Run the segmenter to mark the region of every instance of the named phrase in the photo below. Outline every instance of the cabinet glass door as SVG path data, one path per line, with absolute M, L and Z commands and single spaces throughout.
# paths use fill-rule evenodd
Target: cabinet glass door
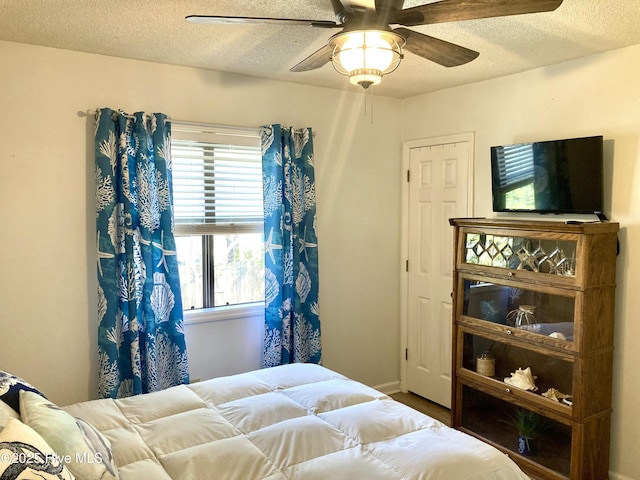
M 577 241 L 564 238 L 553 239 L 543 238 L 508 236 L 467 232 L 464 237 L 463 263 L 516 270 L 520 270 L 571 277 L 575 277 L 577 265 L 576 266 Z
M 522 407 L 516 406 L 468 386 L 463 386 L 462 420 L 461 427 L 474 433 L 493 443 L 567 477 L 570 477 L 572 436 L 572 430 L 570 426 L 533 412 Z M 519 430 L 527 432 L 526 438 L 520 438 Z
M 555 342 L 561 344 L 574 341 L 575 292 L 566 291 L 568 296 L 556 295 L 533 289 L 502 284 L 463 278 L 464 297 L 462 315 L 513 329 L 514 333 L 526 332 L 535 335 L 541 342 L 543 336 L 552 339 L 547 344 Z
M 464 333 L 462 363 L 462 368 L 503 382 L 501 389 L 507 392 L 519 390 L 543 397 L 550 401 L 570 408 L 573 403 L 572 395 L 574 371 L 574 362 L 526 348 L 468 333 Z

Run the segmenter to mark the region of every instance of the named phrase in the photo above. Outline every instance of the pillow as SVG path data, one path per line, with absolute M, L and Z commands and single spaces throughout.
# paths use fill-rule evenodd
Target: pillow
M 21 378 L 4 371 L 0 371 L 0 399 L 12 408 L 18 413 L 20 413 L 19 400 L 19 392 L 22 390 L 31 391 L 44 397 L 37 389 Z
M 34 478 L 49 480 L 74 480 L 74 476 L 70 473 L 50 446 L 32 429 L 15 418 L 9 418 L 5 427 L 0 433 L 0 477 L 13 479 Z
M 17 412 L 14 410 L 1 400 L 0 401 L 0 431 L 4 427 L 10 417 L 19 419 L 20 418 Z
M 39 433 L 59 455 L 67 460 L 66 466 L 75 476 L 84 480 L 112 480 L 118 477 L 109 441 L 94 427 L 86 421 L 72 416 L 41 396 L 29 391 L 21 391 L 20 396 L 20 408 L 22 421 Z

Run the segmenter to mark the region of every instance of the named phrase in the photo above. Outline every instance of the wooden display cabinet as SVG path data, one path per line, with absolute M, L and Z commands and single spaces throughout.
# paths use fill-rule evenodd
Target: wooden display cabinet
M 505 452 L 534 479 L 604 480 L 608 478 L 611 406 L 616 258 L 618 223 L 565 224 L 560 222 L 472 219 L 450 219 L 455 231 L 455 250 L 453 314 L 452 422 L 454 427 L 488 442 Z M 530 454 L 519 453 L 515 416 L 524 412 L 537 414 L 540 425 Z M 527 390 L 527 384 L 512 380 L 512 373 L 530 367 L 536 386 Z M 568 398 L 549 398 L 551 388 Z M 482 354 L 483 368 L 478 369 L 478 359 Z M 491 370 L 485 370 L 487 357 L 491 362 Z

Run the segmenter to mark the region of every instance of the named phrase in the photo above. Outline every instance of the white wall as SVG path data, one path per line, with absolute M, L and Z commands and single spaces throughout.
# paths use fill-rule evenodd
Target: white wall
M 605 212 L 610 219 L 620 223 L 621 254 L 618 259 L 615 329 L 615 343 L 611 470 L 616 473 L 611 478 L 637 478 L 640 471 L 640 434 L 640 416 L 636 410 L 640 391 L 638 372 L 640 364 L 640 323 L 637 318 L 640 311 L 640 296 L 635 290 L 640 273 L 640 258 L 637 254 L 640 240 L 640 102 L 640 45 L 511 76 L 413 98 L 403 103 L 403 139 L 407 140 L 470 131 L 475 131 L 475 216 L 492 216 L 490 181 L 490 145 L 603 134 L 605 139 Z
M 325 365 L 373 386 L 397 381 L 399 374 L 399 280 L 398 255 L 399 249 L 400 101 L 375 97 L 375 123 L 364 117 L 363 94 L 357 89 L 350 93 L 206 71 L 11 43 L 0 42 L 0 303 L 0 368 L 16 373 L 38 386 L 55 402 L 62 404 L 84 400 L 96 396 L 96 278 L 93 148 L 93 120 L 77 113 L 103 106 L 130 111 L 159 111 L 179 120 L 254 127 L 269 123 L 311 127 L 316 131 L 315 143 L 318 210 L 321 315 Z M 254 318 L 238 323 L 197 324 L 186 327 L 194 377 L 230 373 L 257 365 L 255 328 L 263 328 Z
M 264 306 L 260 305 L 243 315 L 229 315 L 215 320 L 195 321 L 191 318 L 185 320 L 185 338 L 188 348 L 190 381 L 202 380 L 249 371 L 261 368 L 263 340 L 264 336 Z
M 347 93 L 200 70 L 0 42 L 0 301 L 0 367 L 29 379 L 60 405 L 96 396 L 95 232 L 92 121 L 77 112 L 102 107 L 165 112 L 175 119 L 252 127 L 275 122 L 315 128 L 318 209 L 321 313 L 325 365 L 370 385 L 391 384 L 399 379 L 399 323 L 401 141 L 471 131 L 476 132 L 475 215 L 491 216 L 489 161 L 490 144 L 596 134 L 605 135 L 608 164 L 606 213 L 621 224 L 621 254 L 618 261 L 612 471 L 637 479 L 640 419 L 634 408 L 640 395 L 636 371 L 640 354 L 640 325 L 634 313 L 640 311 L 640 296 L 633 291 L 633 280 L 640 277 L 640 259 L 634 253 L 640 242 L 640 170 L 637 166 L 640 154 L 640 46 L 633 47 L 508 77 L 413 98 L 404 102 L 375 97 L 375 121 L 365 118 L 362 92 Z M 243 345 L 255 346 L 256 319 L 246 319 L 238 324 L 190 324 L 187 334 L 194 376 L 203 377 L 256 364 L 255 351 L 242 352 Z

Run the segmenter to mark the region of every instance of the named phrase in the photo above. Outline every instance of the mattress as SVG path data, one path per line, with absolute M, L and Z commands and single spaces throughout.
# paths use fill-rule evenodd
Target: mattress
M 428 480 L 509 480 L 528 479 L 513 461 L 493 447 L 414 410 L 369 387 L 323 367 L 312 364 L 292 364 L 209 380 L 130 398 L 94 400 L 63 407 L 67 412 L 92 424 L 110 441 L 120 480 L 187 480 L 196 479 L 279 480 L 286 479 L 377 480 L 413 479 Z

